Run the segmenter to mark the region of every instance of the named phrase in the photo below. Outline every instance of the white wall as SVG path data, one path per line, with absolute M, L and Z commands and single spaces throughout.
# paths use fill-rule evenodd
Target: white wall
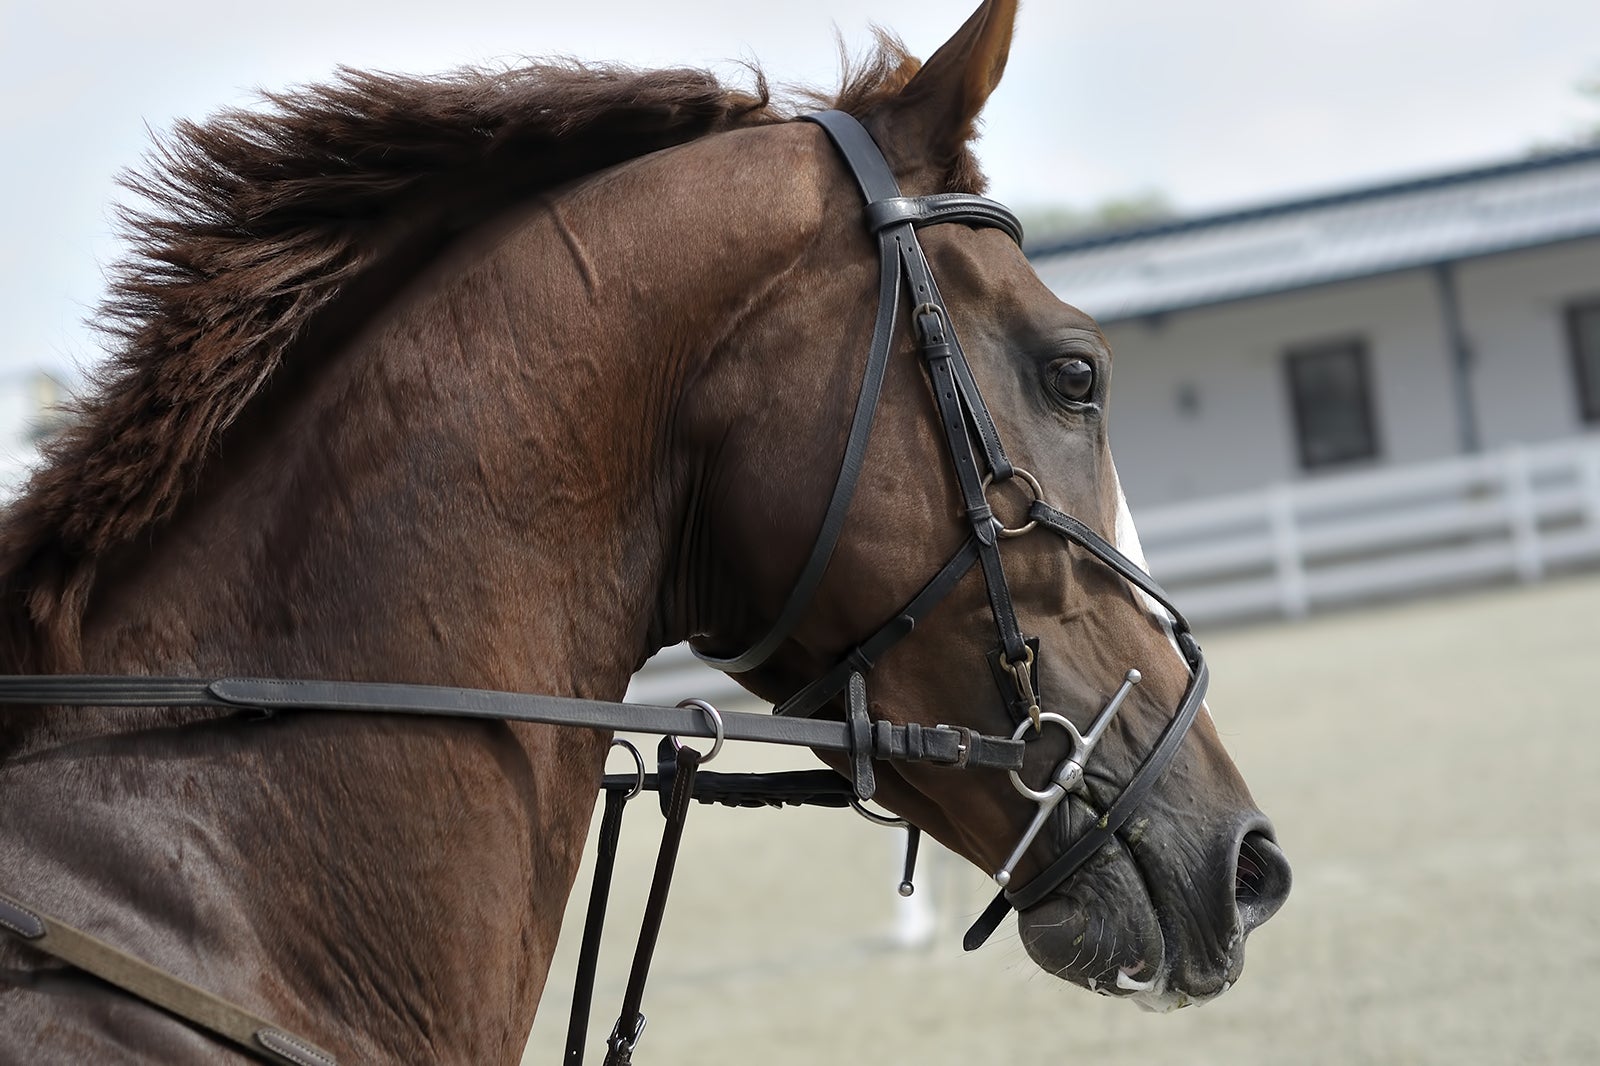
M 1478 361 L 1473 376 L 1485 448 L 1557 439 L 1600 426 L 1586 426 L 1581 419 L 1564 312 L 1570 302 L 1600 299 L 1600 240 L 1589 240 L 1468 262 L 1456 268 L 1466 330 Z
M 1369 344 L 1380 458 L 1327 471 L 1333 473 L 1443 458 L 1459 453 L 1459 430 L 1449 348 L 1433 272 L 1418 270 L 1105 326 L 1115 354 L 1110 436 L 1125 488 L 1135 506 L 1171 503 L 1321 476 L 1300 470 L 1283 363 L 1284 351 L 1299 344 L 1355 335 Z M 1455 268 L 1464 322 L 1480 361 L 1474 385 L 1484 446 L 1558 438 L 1581 431 L 1561 309 L 1570 299 L 1600 294 L 1600 239 L 1471 261 Z M 1178 397 L 1184 387 L 1196 392 L 1199 407 L 1192 416 L 1179 412 Z

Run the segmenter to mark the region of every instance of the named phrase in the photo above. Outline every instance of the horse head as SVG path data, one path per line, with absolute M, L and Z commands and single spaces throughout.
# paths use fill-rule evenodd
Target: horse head
M 1074 982 L 1162 1009 L 1216 996 L 1240 976 L 1245 937 L 1282 905 L 1290 870 L 1205 709 L 1199 649 L 1142 579 L 1145 563 L 1109 447 L 1112 352 L 1093 318 L 1057 299 L 1032 271 L 1001 211 L 973 199 L 936 197 L 980 191 L 967 146 L 979 113 L 1005 67 L 1016 4 L 988 1 L 931 60 L 857 115 L 893 171 L 904 212 L 950 210 L 952 220 L 919 231 L 939 301 L 918 283 L 922 252 L 873 240 L 898 216 L 878 205 L 863 226 L 862 191 L 822 129 L 808 124 L 761 132 L 772 171 L 757 183 L 774 246 L 794 253 L 754 296 L 685 406 L 687 432 L 704 445 L 703 491 L 685 537 L 702 578 L 690 631 L 701 650 L 763 696 L 800 713 L 849 713 L 845 676 L 869 677 L 871 718 L 1028 737 L 1026 768 L 1015 777 L 909 765 L 878 769 L 879 798 L 1008 887 L 1026 949 L 1042 968 Z M 876 309 L 898 297 L 871 436 L 844 428 L 878 388 L 867 352 L 885 324 Z M 853 496 L 829 487 L 859 476 Z M 1082 854 L 1063 871 L 1062 856 L 1077 843 Z M 1126 824 L 1104 824 L 1125 807 Z

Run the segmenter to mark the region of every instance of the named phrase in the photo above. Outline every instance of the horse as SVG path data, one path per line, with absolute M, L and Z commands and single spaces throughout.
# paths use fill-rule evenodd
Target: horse
M 978 115 L 1005 69 L 1017 4 L 987 0 L 925 64 L 887 36 L 831 97 L 784 102 L 704 73 L 548 62 L 429 78 L 355 72 L 178 130 L 131 186 L 148 204 L 126 215 L 134 246 L 102 313 L 110 359 L 0 529 L 0 667 L 6 674 L 241 675 L 448 685 L 615 700 L 652 652 L 680 641 L 729 661 L 774 628 L 825 521 L 874 333 L 882 268 L 857 189 L 825 129 L 796 111 L 825 105 L 866 130 L 906 196 L 973 204 L 985 184 L 970 147 Z M 605 730 L 421 717 L 35 706 L 0 717 L 0 893 L 38 906 L 166 972 L 305 1035 L 344 1061 L 515 1063 L 523 1050 L 580 861 L 610 736 Z M 803 610 L 739 680 L 763 699 L 786 701 L 881 626 L 976 532 L 988 553 L 872 665 L 873 694 L 830 694 L 818 714 L 1030 738 L 1019 775 L 878 762 L 878 800 L 978 866 L 1028 883 L 1102 817 L 1193 689 L 1197 647 L 1119 559 L 1144 562 L 1107 443 L 1111 353 L 1093 320 L 1050 293 L 993 213 L 921 230 L 927 260 L 948 294 L 948 324 L 924 304 L 886 326 L 884 379 L 855 494 Z M 1245 937 L 1284 902 L 1290 874 L 1271 830 L 1202 708 L 1127 825 L 1017 916 L 1027 954 L 1064 981 L 1161 1008 L 1216 997 L 1240 977 Z M 18 940 L 0 938 L 0 1047 L 10 1062 L 250 1061 L 237 1049 Z M 982 401 L 950 423 L 916 356 L 953 328 Z M 954 439 L 984 432 L 997 433 L 1032 487 L 996 468 L 975 502 L 939 458 Z M 996 541 L 990 532 L 1068 510 L 1086 531 L 1070 550 L 1036 535 Z M 1033 634 L 1026 649 L 995 648 L 991 610 L 1001 557 L 1018 625 Z M 1057 763 L 1064 801 L 1047 811 L 1016 786 L 1042 790 Z M 1062 758 L 1090 732 L 1100 745 L 1086 766 Z

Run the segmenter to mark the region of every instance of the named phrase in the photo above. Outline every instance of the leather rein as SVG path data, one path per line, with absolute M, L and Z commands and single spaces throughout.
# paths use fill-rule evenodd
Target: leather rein
M 628 1064 L 645 1020 L 639 1005 L 689 800 L 744 806 L 809 803 L 855 807 L 874 821 L 906 826 L 859 808 L 876 790 L 873 762 L 927 762 L 952 768 L 1006 770 L 1015 788 L 1037 805 L 1037 813 L 995 878 L 1002 890 L 963 939 L 967 951 L 982 945 L 1010 909 L 1026 909 L 1041 901 L 1115 838 L 1174 757 L 1205 697 L 1208 668 L 1183 616 L 1145 571 L 1082 522 L 1050 505 L 1033 475 L 1010 463 L 961 347 L 915 231 L 924 226 L 951 223 L 999 228 L 1020 245 L 1023 229 L 1008 208 L 982 197 L 958 193 L 905 198 L 880 150 L 860 122 L 843 112 L 827 111 L 805 117 L 821 126 L 844 159 L 866 200 L 865 219 L 880 249 L 880 289 L 872 342 L 838 478 L 812 551 L 770 631 L 743 653 L 727 658 L 695 653 L 716 668 L 737 674 L 759 667 L 780 647 L 809 608 L 838 541 L 859 480 L 905 293 L 918 349 L 930 376 L 944 438 L 972 533 L 963 545 L 912 599 L 829 670 L 776 707 L 772 716 L 718 711 L 699 700 L 669 707 L 444 687 L 327 681 L 45 675 L 0 677 L 0 705 L 207 708 L 258 718 L 288 712 L 405 714 L 503 720 L 663 735 L 660 772 L 605 777 L 600 849 L 564 1063 L 581 1061 L 598 942 L 623 804 L 644 789 L 659 790 L 668 820 L 621 1017 L 607 1044 L 607 1066 Z M 1130 781 L 1093 826 L 1024 886 L 1010 885 L 1013 869 L 1066 796 L 1084 791 L 1084 767 L 1102 734 L 1140 676 L 1134 669 L 1084 733 L 1065 716 L 1042 710 L 1038 684 L 1040 645 L 1020 627 L 999 552 L 1000 541 L 1039 529 L 1085 550 L 1171 614 L 1173 639 L 1192 673 L 1180 704 Z M 948 726 L 900 725 L 868 719 L 865 679 L 880 656 L 905 637 L 976 566 L 982 573 L 999 641 L 988 661 L 1016 729 L 1008 737 Z M 0 929 L 266 1061 L 291 1066 L 337 1066 L 328 1051 L 22 902 L 0 894 Z M 827 770 L 771 775 L 697 774 L 725 739 L 792 745 L 845 754 L 850 770 L 847 781 Z M 1071 746 L 1044 789 L 1032 789 L 1019 778 L 1027 742 L 1050 724 L 1066 731 Z M 1033 497 L 1024 526 L 1006 529 L 986 501 L 987 486 L 1018 478 Z M 845 721 L 812 718 L 844 693 Z M 909 894 L 917 831 L 911 832 L 902 894 Z M 677 742 L 690 737 L 715 739 L 704 757 Z

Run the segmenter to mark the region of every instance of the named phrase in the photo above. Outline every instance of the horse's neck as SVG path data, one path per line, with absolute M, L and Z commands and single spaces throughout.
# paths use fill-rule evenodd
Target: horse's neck
M 661 530 L 674 502 L 652 482 L 663 474 L 658 427 L 630 390 L 606 389 L 608 383 L 638 383 L 608 334 L 583 343 L 541 316 L 581 301 L 544 262 L 550 242 L 531 232 L 512 240 L 463 275 L 432 287 L 344 352 L 248 428 L 256 443 L 231 446 L 191 504 L 152 547 L 126 553 L 104 574 L 105 588 L 85 620 L 85 665 L 90 670 L 241 671 L 308 676 L 354 676 L 617 696 L 648 646 L 667 549 Z M 535 305 L 518 275 L 532 269 L 544 294 Z
M 668 583 L 684 477 L 670 448 L 671 389 L 636 372 L 655 353 L 631 342 L 646 326 L 595 295 L 549 222 L 535 220 L 465 274 L 413 294 L 405 308 L 238 425 L 195 497 L 151 543 L 105 562 L 82 629 L 83 668 L 96 672 L 243 674 L 396 680 L 618 697 L 658 630 L 658 591 Z M 126 711 L 96 719 L 57 711 L 34 749 L 38 759 L 0 764 L 11 798 L 26 797 L 27 827 L 0 816 L 0 858 L 34 872 L 6 890 L 39 900 L 81 892 L 65 904 L 109 915 L 102 930 L 118 943 L 176 913 L 197 882 L 215 905 L 205 942 L 262 954 L 218 965 L 175 928 L 150 950 L 151 961 L 193 980 L 205 964 L 212 991 L 255 1004 L 298 968 L 318 972 L 316 1001 L 275 1000 L 275 1017 L 316 1034 L 343 1018 L 357 1060 L 417 1061 L 416 1029 L 473 1062 L 514 1058 L 537 1000 L 588 827 L 604 745 L 592 731 L 427 720 L 309 716 L 263 724 L 228 721 L 174 729 L 129 728 Z M 128 879 L 109 900 L 94 871 L 112 841 Z M 162 876 L 173 848 L 193 838 L 207 842 L 181 881 Z M 104 773 L 108 801 L 87 809 L 69 794 L 87 773 Z M 328 966 L 328 944 L 364 944 L 363 967 Z M 396 1031 L 374 1017 L 370 1002 L 405 1004 L 407 1024 Z M 257 926 L 276 929 L 270 949 L 250 947 Z M 297 916 L 290 930 L 260 916 L 287 908 Z M 592 321 L 562 322 L 574 307 L 592 307 Z M 110 749 L 95 734 L 118 733 Z

